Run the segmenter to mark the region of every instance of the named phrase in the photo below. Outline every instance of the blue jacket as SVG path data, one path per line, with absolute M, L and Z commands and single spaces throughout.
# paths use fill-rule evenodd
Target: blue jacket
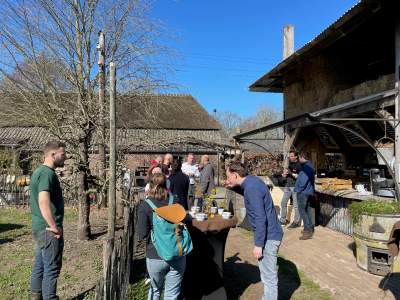
M 254 233 L 254 240 L 255 246 L 264 247 L 267 240 L 274 240 L 281 241 L 283 236 L 283 231 L 280 224 L 278 222 L 276 211 L 268 188 L 260 178 L 253 176 L 247 176 L 240 187 L 233 188 L 235 191 L 243 195 L 247 216 L 252 226 Z
M 314 180 L 315 182 L 315 171 L 313 166 L 311 162 L 310 161 L 306 161 L 301 167 L 300 172 L 297 178 L 294 191 L 297 193 L 302 193 L 308 195 L 313 195 L 315 191 Z

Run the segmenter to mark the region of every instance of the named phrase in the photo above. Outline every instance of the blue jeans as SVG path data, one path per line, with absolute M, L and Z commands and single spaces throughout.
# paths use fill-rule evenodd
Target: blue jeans
M 264 285 L 264 291 L 263 300 L 274 300 L 278 299 L 278 273 L 277 256 L 279 248 L 281 241 L 271 240 L 267 240 L 263 250 L 263 255 L 262 259 L 258 261 L 260 272 L 260 276 L 262 281 Z
M 61 270 L 62 262 L 62 256 L 64 244 L 63 236 L 57 240 L 53 232 L 45 230 L 33 231 L 33 239 L 34 239 L 36 248 L 35 253 L 35 259 L 31 276 L 30 288 L 32 294 L 41 294 L 44 300 L 48 300 L 57 299 L 56 293 L 57 285 L 57 281 Z
M 146 261 L 147 269 L 149 276 L 151 280 L 151 285 L 148 294 L 148 300 L 159 300 L 162 291 L 164 288 L 164 300 L 177 300 L 180 294 L 181 290 L 181 284 L 185 270 L 186 266 L 186 257 L 182 257 L 171 261 L 166 261 L 158 259 L 153 259 L 147 258 Z M 164 282 L 165 284 L 165 290 L 164 287 Z
M 312 210 L 310 204 L 310 199 L 311 195 L 303 194 L 305 193 L 297 193 L 297 198 L 299 210 L 299 212 L 304 224 L 304 230 L 309 231 L 313 229 L 312 214 Z
M 281 223 L 286 221 L 287 211 L 287 205 L 290 198 L 292 195 L 294 211 L 295 213 L 293 223 L 298 224 L 300 224 L 301 221 L 298 208 L 297 198 L 297 194 L 298 193 L 294 192 L 294 187 L 285 187 L 284 189 L 284 193 L 281 202 L 281 208 L 280 219 Z

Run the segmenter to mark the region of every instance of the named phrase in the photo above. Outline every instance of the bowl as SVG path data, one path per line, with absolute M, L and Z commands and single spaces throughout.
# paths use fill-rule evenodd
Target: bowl
M 211 207 L 210 209 L 210 213 L 215 214 L 217 213 L 218 208 L 216 207 Z
M 191 211 L 196 213 L 200 211 L 200 207 L 198 206 L 192 206 L 191 209 Z
M 229 212 L 223 212 L 222 214 L 222 218 L 225 219 L 229 219 L 231 217 L 231 213 Z
M 202 213 L 197 213 L 195 216 L 195 217 L 197 221 L 202 221 L 206 220 L 207 216 L 206 214 Z

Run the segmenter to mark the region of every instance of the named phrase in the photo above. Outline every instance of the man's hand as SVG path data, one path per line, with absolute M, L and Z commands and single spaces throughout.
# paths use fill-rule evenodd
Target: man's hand
M 261 259 L 263 255 L 263 251 L 262 247 L 259 247 L 255 246 L 253 250 L 253 254 L 254 256 L 257 260 Z
M 56 239 L 60 239 L 63 234 L 63 230 L 61 228 L 55 227 L 47 227 L 46 230 L 54 233 L 56 238 Z

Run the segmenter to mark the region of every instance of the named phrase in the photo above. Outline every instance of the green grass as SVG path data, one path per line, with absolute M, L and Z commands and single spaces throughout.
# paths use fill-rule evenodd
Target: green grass
M 1 262 L 7 262 L 0 265 L 0 286 L 1 294 L 0 299 L 8 300 L 9 299 L 29 299 L 29 283 L 34 255 L 34 250 L 33 243 L 31 239 L 31 215 L 29 209 L 23 208 L 0 208 L 0 252 Z M 75 211 L 71 210 L 65 210 L 65 221 L 70 222 L 77 220 L 77 215 Z M 71 281 L 72 285 L 76 279 L 70 274 L 65 274 L 66 279 Z M 27 242 L 26 238 L 30 239 Z
M 133 271 L 134 269 L 133 280 L 134 284 L 131 284 L 128 289 L 128 292 L 127 299 L 132 300 L 146 300 L 148 291 L 149 285 L 145 285 L 146 268 L 146 264 L 144 259 L 140 259 L 142 260 L 135 261 L 134 264 Z

